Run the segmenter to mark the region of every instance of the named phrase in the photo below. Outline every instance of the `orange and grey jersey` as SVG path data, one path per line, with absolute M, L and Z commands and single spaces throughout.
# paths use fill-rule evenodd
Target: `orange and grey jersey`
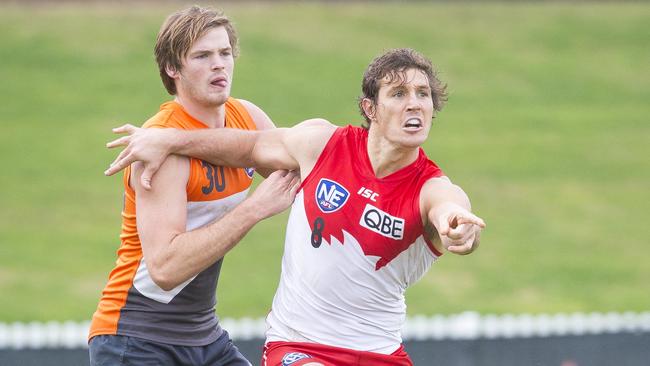
M 136 223 L 136 194 L 129 184 L 130 168 L 124 173 L 124 206 L 122 214 L 121 245 L 117 252 L 118 257 L 91 323 L 89 338 L 102 334 L 131 336 L 158 342 L 186 346 L 206 345 L 216 340 L 223 332 L 214 311 L 216 303 L 216 288 L 222 259 L 173 289 L 166 291 L 155 284 L 151 278 L 143 254 Z M 191 158 L 189 179 L 186 186 L 187 198 L 187 213 L 186 230 L 190 231 L 208 224 L 218 219 L 244 200 L 252 181 L 253 169 L 232 168 L 212 165 L 202 160 Z M 193 118 L 177 102 L 167 102 L 162 105 L 159 112 L 143 125 L 148 128 L 174 128 L 190 130 L 209 128 L 205 124 Z M 254 130 L 255 124 L 243 105 L 230 97 L 225 105 L 226 109 L 225 127 Z

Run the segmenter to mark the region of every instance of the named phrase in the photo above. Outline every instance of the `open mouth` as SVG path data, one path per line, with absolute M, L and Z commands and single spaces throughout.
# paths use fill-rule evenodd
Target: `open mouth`
M 224 88 L 225 87 L 227 86 L 227 81 L 225 77 L 217 77 L 210 82 L 211 85 Z
M 409 119 L 403 124 L 403 128 L 409 130 L 417 130 L 423 127 L 423 125 L 422 120 L 418 118 L 413 117 Z

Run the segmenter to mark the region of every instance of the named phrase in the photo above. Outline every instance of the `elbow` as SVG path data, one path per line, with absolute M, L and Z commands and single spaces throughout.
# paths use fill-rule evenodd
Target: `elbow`
M 452 203 L 454 203 L 470 211 L 471 211 L 471 203 L 467 195 L 461 187 L 455 184 L 451 183 L 451 191 L 448 197 Z
M 169 271 L 164 268 L 164 266 L 153 264 L 147 268 L 151 279 L 158 287 L 165 291 L 170 291 L 180 284 L 177 280 L 175 280 Z
M 459 192 L 459 196 L 458 201 L 459 199 L 459 204 L 468 210 L 471 211 L 472 207 L 470 200 L 466 193 L 459 187 L 458 188 Z

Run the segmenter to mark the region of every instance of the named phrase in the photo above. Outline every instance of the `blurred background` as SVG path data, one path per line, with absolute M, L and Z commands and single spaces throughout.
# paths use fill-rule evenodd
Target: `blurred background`
M 313 2 L 197 2 L 222 9 L 233 19 L 240 35 L 241 54 L 236 63 L 233 96 L 255 102 L 280 126 L 290 126 L 306 118 L 321 117 L 340 125 L 361 123 L 356 104 L 363 72 L 373 57 L 392 47 L 413 47 L 432 59 L 449 89 L 449 102 L 435 120 L 425 151 L 471 198 L 475 212 L 487 221 L 480 250 L 469 256 L 446 255 L 407 293 L 408 315 L 450 315 L 470 311 L 480 315 L 633 312 L 650 311 L 650 157 L 650 5 L 645 2 Z M 156 34 L 167 14 L 192 4 L 178 1 L 104 2 L 29 1 L 0 3 L 0 162 L 3 168 L 0 178 L 0 322 L 89 321 L 116 257 L 122 204 L 121 176 L 105 177 L 102 173 L 117 153 L 103 147 L 112 138 L 111 128 L 126 122 L 141 124 L 169 98 L 162 85 L 152 53 Z M 217 314 L 226 318 L 265 317 L 278 282 L 286 213 L 260 223 L 225 259 L 219 284 Z

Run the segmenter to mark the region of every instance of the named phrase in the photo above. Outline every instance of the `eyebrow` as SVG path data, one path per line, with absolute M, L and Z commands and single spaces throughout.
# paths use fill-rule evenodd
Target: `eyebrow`
M 388 90 L 390 91 L 398 89 L 404 89 L 405 87 L 405 85 L 401 83 L 400 84 L 389 86 Z
M 214 49 L 199 49 L 189 53 L 190 56 L 202 54 L 210 54 L 215 52 Z M 226 47 L 225 47 L 217 49 L 217 52 L 230 51 L 232 51 L 232 47 L 230 46 Z
M 200 49 L 189 53 L 189 56 L 194 56 L 204 54 L 209 54 L 213 52 L 214 51 L 208 50 L 204 50 Z
M 401 83 L 396 85 L 390 86 L 388 90 L 389 92 L 400 89 L 406 89 L 406 85 L 405 83 Z M 413 87 L 417 90 L 422 90 L 424 89 L 429 91 L 430 90 L 431 90 L 430 86 L 427 84 L 418 84 L 420 85 L 416 85 Z

